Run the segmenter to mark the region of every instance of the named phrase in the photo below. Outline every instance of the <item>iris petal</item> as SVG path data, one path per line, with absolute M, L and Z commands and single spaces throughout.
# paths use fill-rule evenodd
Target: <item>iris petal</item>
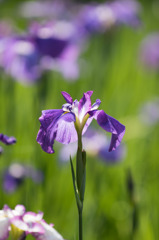
M 61 92 L 63 96 L 67 103 L 68 103 L 72 104 L 73 102 L 73 100 L 71 96 L 66 92 L 63 91 Z
M 8 230 L 10 223 L 8 218 L 4 216 L 3 217 L 3 213 L 0 213 L 0 239 L 4 240 L 7 239 L 8 239 L 9 234 L 9 230 Z
M 65 114 L 59 119 L 58 124 L 56 136 L 55 138 L 56 140 L 57 141 L 64 144 L 69 144 L 67 143 L 73 142 L 77 140 L 77 133 L 74 126 L 75 119 L 75 115 L 72 113 L 67 113 Z
M 99 99 L 97 99 L 95 103 L 92 105 L 91 110 L 97 110 L 101 103 L 101 100 Z
M 41 123 L 41 126 L 37 136 L 37 141 L 41 146 L 44 151 L 48 153 L 54 153 L 53 146 L 56 135 L 57 126 L 57 122 L 63 113 L 63 110 L 59 109 L 60 110 L 47 110 L 42 112 L 42 116 L 39 119 Z
M 15 138 L 11 136 L 11 137 L 6 136 L 8 135 L 0 134 L 0 142 L 1 140 L 4 144 L 9 145 L 16 143 L 16 139 Z
M 78 107 L 79 119 L 81 122 L 83 118 L 87 112 L 91 110 L 91 100 L 90 98 L 93 92 L 94 91 L 86 91 L 88 92 L 84 93 L 82 98 L 80 99 Z
M 125 131 L 125 126 L 123 125 L 118 121 L 112 117 L 108 115 L 102 110 L 98 111 L 97 112 L 97 117 L 96 115 L 97 121 L 97 123 L 105 130 L 112 133 L 111 141 L 109 149 L 109 151 L 115 150 L 120 144 L 121 141 L 124 135 Z
M 64 114 L 63 110 L 58 109 L 60 110 L 50 110 L 42 111 L 42 115 L 39 119 L 41 123 L 41 126 L 37 136 L 37 141 L 41 146 L 44 151 L 48 153 L 54 153 L 54 152 L 53 148 L 54 140 L 58 141 L 64 144 L 68 144 L 69 142 L 76 141 L 77 137 L 77 134 L 74 126 L 75 116 L 73 113 L 68 113 Z

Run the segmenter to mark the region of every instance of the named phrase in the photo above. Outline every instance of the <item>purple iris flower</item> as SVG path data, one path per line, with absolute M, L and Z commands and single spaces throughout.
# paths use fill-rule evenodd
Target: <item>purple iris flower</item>
M 146 37 L 142 42 L 140 48 L 140 59 L 144 66 L 149 69 L 158 69 L 159 67 L 159 33 L 156 32 L 156 33 L 151 34 Z
M 140 7 L 139 3 L 137 1 L 133 0 L 117 0 L 115 1 L 110 3 L 110 7 L 112 10 L 115 16 L 116 20 L 117 23 L 122 24 L 129 25 L 135 27 L 139 26 L 140 24 L 140 20 L 138 16 L 139 15 Z
M 78 58 L 80 50 L 80 47 L 76 40 L 76 29 L 75 25 L 70 22 L 64 21 L 57 21 L 55 22 L 50 22 L 42 26 L 36 23 L 35 23 L 30 27 L 31 37 L 33 40 L 37 50 L 39 52 L 41 61 L 40 62 L 42 69 L 46 69 L 53 70 L 61 72 L 66 79 L 75 79 L 79 76 Z
M 139 15 L 140 7 L 137 1 L 133 0 L 117 0 L 115 1 L 109 2 L 101 4 L 97 4 L 87 5 L 82 8 L 79 14 L 78 19 L 78 23 L 82 30 L 82 26 L 86 33 L 100 32 L 104 32 L 105 31 L 111 27 L 117 24 L 122 24 L 129 25 L 135 27 L 139 26 L 140 25 L 140 21 L 138 15 Z
M 51 18 L 49 17 L 56 19 L 60 17 L 64 18 L 62 17 L 65 15 L 67 15 L 67 10 L 65 5 L 68 4 L 64 1 L 65 2 L 57 0 L 51 1 L 47 0 L 45 2 L 39 1 L 32 1 L 22 2 L 20 5 L 19 9 L 19 13 L 22 17 L 29 18 Z
M 29 33 L 25 36 L 21 36 L 5 37 L 0 38 L 0 66 L 4 68 L 6 72 L 19 81 L 25 83 L 33 83 L 38 80 L 44 70 L 53 70 L 61 72 L 66 79 L 72 80 L 77 79 L 79 74 L 78 59 L 80 51 L 80 47 L 76 36 L 77 30 L 76 26 L 72 23 L 67 21 L 54 21 L 41 25 L 37 23 L 32 24 L 29 29 Z
M 108 132 L 112 133 L 111 142 L 109 147 L 109 151 L 115 150 L 120 144 L 125 132 L 125 126 L 123 125 L 115 119 L 108 115 L 102 110 L 97 110 L 101 102 L 98 98 L 95 103 L 91 106 L 91 96 L 94 91 L 87 91 L 80 100 L 81 101 L 75 100 L 73 101 L 72 97 L 66 92 L 61 92 L 66 102 L 62 107 L 62 109 L 54 109 L 46 110 L 42 111 L 42 115 L 39 119 L 41 124 L 40 129 L 37 136 L 37 141 L 41 146 L 44 151 L 48 153 L 54 153 L 53 146 L 55 140 L 61 143 L 66 144 L 77 141 L 77 133 L 78 131 L 82 132 L 82 136 L 85 133 L 92 120 L 95 119 L 99 125 L 101 127 Z
M 41 171 L 39 170 L 37 170 L 32 167 L 23 165 L 18 163 L 13 163 L 15 164 L 11 164 L 4 172 L 3 177 L 3 188 L 5 192 L 10 193 L 14 192 L 24 181 L 27 178 L 33 179 L 31 180 L 36 183 L 41 183 L 43 180 L 43 175 Z
M 16 139 L 12 136 L 10 137 L 6 136 L 8 135 L 0 134 L 0 141 L 7 145 L 11 145 L 15 143 L 16 143 Z
M 9 137 L 8 136 L 1 133 L 0 134 L 0 141 L 7 145 L 11 145 L 17 142 L 16 141 L 16 140 L 13 136 Z M 2 154 L 3 153 L 3 149 L 0 145 L 0 154 Z
M 39 53 L 36 48 L 36 46 L 33 41 L 26 37 L 12 37 L 14 38 L 3 39 L 3 50 L 1 53 L 1 63 L 2 67 L 4 67 L 5 71 L 11 75 L 14 78 L 22 82 L 28 83 L 32 83 L 36 81 L 39 77 L 41 73 L 41 70 L 39 65 L 40 63 Z
M 82 8 L 77 19 L 78 21 L 79 26 L 81 26 L 81 31 L 83 27 L 83 29 L 86 33 L 101 32 L 103 32 L 113 25 L 115 22 L 115 16 L 113 12 L 110 7 L 106 4 L 93 4 L 91 5 L 87 5 Z
M 124 159 L 126 151 L 125 147 L 122 143 L 116 150 L 115 148 L 115 151 L 108 152 L 110 151 L 108 151 L 108 147 L 105 147 L 104 149 L 104 147 L 100 149 L 98 153 L 99 157 L 100 158 L 105 162 L 111 164 L 119 162 Z

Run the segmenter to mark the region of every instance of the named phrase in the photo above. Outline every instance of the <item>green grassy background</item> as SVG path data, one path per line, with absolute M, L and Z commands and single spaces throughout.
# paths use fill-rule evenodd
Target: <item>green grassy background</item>
M 0 187 L 0 209 L 6 203 L 12 208 L 18 204 L 25 204 L 27 211 L 43 211 L 45 220 L 49 223 L 54 223 L 56 228 L 66 239 L 71 240 L 77 239 L 78 234 L 77 211 L 73 190 L 70 164 L 61 165 L 58 158 L 59 145 L 55 144 L 55 154 L 50 155 L 43 152 L 35 140 L 40 125 L 38 119 L 43 109 L 51 109 L 60 108 L 64 102 L 60 91 L 68 91 L 73 98 L 80 99 L 84 91 L 93 90 L 92 103 L 98 98 L 102 100 L 101 108 L 107 113 L 122 122 L 126 127 L 126 133 L 123 140 L 127 149 L 126 157 L 122 162 L 111 166 L 93 157 L 87 157 L 87 175 L 83 219 L 84 217 L 84 239 L 91 240 L 104 239 L 115 240 L 126 240 L 132 239 L 132 208 L 126 186 L 127 169 L 131 170 L 135 185 L 135 191 L 139 212 L 139 224 L 134 239 L 155 240 L 159 239 L 159 230 L 158 226 L 159 220 L 159 152 L 158 147 L 159 125 L 148 127 L 141 122 L 138 116 L 140 106 L 146 101 L 150 100 L 159 95 L 159 81 L 157 73 L 149 72 L 142 69 L 138 60 L 138 51 L 141 40 L 150 32 L 158 30 L 157 18 L 153 15 L 151 6 L 143 5 L 142 18 L 143 24 L 140 29 L 134 30 L 127 27 L 120 27 L 99 36 L 91 37 L 87 50 L 82 54 L 81 69 L 81 75 L 77 81 L 71 83 L 64 80 L 62 76 L 55 72 L 47 72 L 38 83 L 32 86 L 25 86 L 13 80 L 2 71 L 0 75 L 0 132 L 17 137 L 17 143 L 12 146 L 4 146 L 4 153 L 0 158 L 0 172 L 12 162 L 17 162 L 33 165 L 44 172 L 44 182 L 38 186 L 27 179 L 13 194 L 6 194 Z M 12 12 L 9 1 L 4 7 L 3 15 L 7 18 L 7 11 Z M 16 21 L 19 26 L 26 22 L 17 18 Z M 96 121 L 92 124 L 98 128 Z

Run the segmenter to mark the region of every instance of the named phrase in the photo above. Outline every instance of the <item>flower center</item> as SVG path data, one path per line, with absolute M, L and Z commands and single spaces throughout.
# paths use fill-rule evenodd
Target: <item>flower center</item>
M 78 100 L 76 100 L 72 103 L 74 104 L 67 103 L 63 104 L 62 109 L 63 111 L 67 112 L 71 112 L 75 114 L 76 118 L 80 119 L 79 118 L 78 107 L 79 103 Z
M 72 103 L 74 104 L 67 103 L 62 106 L 63 111 L 67 112 L 71 112 L 74 113 L 76 118 L 75 127 L 77 131 L 78 132 L 82 132 L 84 126 L 86 122 L 89 117 L 89 114 L 82 114 L 80 113 L 79 115 L 79 111 L 78 107 L 79 103 L 78 100 L 76 100 Z

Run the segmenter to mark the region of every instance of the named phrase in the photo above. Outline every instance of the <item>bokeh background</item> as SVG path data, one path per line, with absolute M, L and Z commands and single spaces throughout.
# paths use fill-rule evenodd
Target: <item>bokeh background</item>
M 4 151 L 0 156 L 0 204 L 1 210 L 6 203 L 13 209 L 17 204 L 24 204 L 28 211 L 43 211 L 45 220 L 49 223 L 54 223 L 56 229 L 67 239 L 72 240 L 77 239 L 78 233 L 78 220 L 69 161 L 63 162 L 60 157 L 61 144 L 55 143 L 55 154 L 50 155 L 42 151 L 35 139 L 40 126 L 38 119 L 43 109 L 60 109 L 64 101 L 60 91 L 66 91 L 75 99 L 80 99 L 85 91 L 93 90 L 92 102 L 95 102 L 96 98 L 100 98 L 102 102 L 100 108 L 126 126 L 126 132 L 123 139 L 124 153 L 119 159 L 114 160 L 107 158 L 103 158 L 98 154 L 87 154 L 87 177 L 83 217 L 84 225 L 84 239 L 103 239 L 116 240 L 137 239 L 152 240 L 159 239 L 159 230 L 158 226 L 159 220 L 159 125 L 159 88 L 158 69 L 142 62 L 141 51 L 141 46 L 145 38 L 155 32 L 159 31 L 159 5 L 157 1 L 139 1 L 138 18 L 140 22 L 137 27 L 129 24 L 119 24 L 110 27 L 104 31 L 95 31 L 79 43 L 82 48 L 78 61 L 79 67 L 79 76 L 71 82 L 55 70 L 44 71 L 35 83 L 27 83 L 16 79 L 1 66 L 0 73 L 0 132 L 9 136 L 14 136 L 17 140 L 17 144 L 10 146 L 3 146 Z M 58 16 L 27 17 L 22 12 L 23 1 L 0 1 L 1 12 L 0 23 L 6 24 L 0 33 L 2 39 L 9 36 L 26 34 L 30 25 L 33 21 L 41 23 L 45 21 L 59 21 Z M 21 170 L 14 165 L 15 185 L 12 189 L 7 190 L 4 186 L 5 173 L 9 166 L 16 163 L 28 167 L 30 175 L 33 168 L 38 180 L 33 177 L 26 177 L 18 180 Z M 70 6 L 82 6 L 74 0 L 66 9 L 71 13 Z M 98 131 L 98 127 L 95 121 L 91 124 Z M 92 1 L 80 1 L 87 6 Z M 159 51 L 159 43 L 153 51 Z M 110 134 L 104 133 L 109 140 Z M 99 0 L 96 4 L 102 4 Z M 146 56 L 149 60 L 152 56 Z

